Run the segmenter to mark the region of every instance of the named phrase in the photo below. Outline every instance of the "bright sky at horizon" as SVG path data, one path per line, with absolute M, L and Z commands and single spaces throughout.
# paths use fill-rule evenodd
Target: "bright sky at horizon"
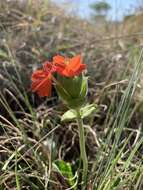
M 106 2 L 107 2 L 111 5 L 112 9 L 110 10 L 108 15 L 109 19 L 116 20 L 120 20 L 125 16 L 133 13 L 135 8 L 137 8 L 137 4 L 138 5 L 142 2 L 143 5 L 143 0 L 106 0 Z M 60 4 L 64 3 L 62 2 L 69 3 L 73 4 L 73 11 L 75 7 L 75 9 L 79 14 L 80 15 L 85 18 L 90 16 L 91 12 L 91 8 L 90 10 L 89 5 L 95 2 L 101 1 L 99 0 L 53 0 Z

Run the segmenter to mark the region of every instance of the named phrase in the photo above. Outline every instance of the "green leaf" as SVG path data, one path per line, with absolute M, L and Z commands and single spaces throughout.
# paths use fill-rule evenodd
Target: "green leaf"
M 72 120 L 76 119 L 76 111 L 71 109 L 72 110 L 69 110 L 62 115 L 61 120 L 62 121 L 74 121 Z
M 8 55 L 4 50 L 0 49 L 0 58 L 8 59 Z
M 96 108 L 95 104 L 89 104 L 85 106 L 80 109 L 80 113 L 82 118 L 88 117 L 89 116 L 94 113 L 95 113 L 96 109 Z
M 96 105 L 94 104 L 89 104 L 85 106 L 80 109 L 80 112 L 82 119 L 91 115 L 94 113 L 95 113 L 96 109 Z M 72 109 L 69 110 L 62 115 L 61 120 L 62 121 L 72 121 L 76 119 L 77 115 L 76 114 L 76 110 Z
M 70 186 L 71 187 L 75 187 L 71 189 L 74 189 L 76 188 L 75 184 L 76 184 L 75 180 L 75 176 L 73 174 L 71 164 L 66 162 L 62 160 L 57 160 L 56 159 L 55 164 L 58 170 L 67 180 Z

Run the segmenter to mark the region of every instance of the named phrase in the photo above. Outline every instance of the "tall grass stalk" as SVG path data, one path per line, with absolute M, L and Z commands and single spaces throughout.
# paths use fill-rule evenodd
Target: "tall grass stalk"
M 138 83 L 142 70 L 143 50 L 141 50 L 140 54 L 136 60 L 132 75 L 129 79 L 129 83 L 122 97 L 116 112 L 113 117 L 115 118 L 113 121 L 112 127 L 110 130 L 110 132 L 105 141 L 105 146 L 103 150 L 104 151 L 106 151 L 105 148 L 108 150 L 110 149 L 107 147 L 112 145 L 110 152 L 108 152 L 109 157 L 108 155 L 106 162 L 104 158 L 103 157 L 99 168 L 96 172 L 96 176 L 100 176 L 100 181 L 98 185 L 96 184 L 97 177 L 95 178 L 94 183 L 94 187 L 98 190 L 104 190 L 102 189 L 111 190 L 113 187 L 113 182 L 112 177 L 114 179 L 115 172 L 115 168 L 120 159 L 122 158 L 121 155 L 124 154 L 123 148 L 120 148 L 121 147 L 121 143 L 120 141 L 122 132 L 127 126 L 127 122 L 130 117 L 130 108 L 132 99 Z M 137 144 L 136 142 L 134 149 L 132 149 L 128 158 L 124 163 L 124 164 L 122 168 L 123 170 L 125 164 L 127 169 L 130 166 L 132 159 L 135 155 L 135 154 L 139 147 L 139 145 L 141 146 L 143 142 L 143 141 L 142 137 Z M 120 155 L 117 160 L 117 152 L 120 152 Z M 114 135 L 114 139 L 113 143 L 111 143 L 111 139 L 113 138 L 113 133 Z M 124 141 L 123 147 L 124 147 L 125 143 Z M 119 179 L 122 176 L 118 176 Z M 122 175 L 122 173 L 119 174 Z

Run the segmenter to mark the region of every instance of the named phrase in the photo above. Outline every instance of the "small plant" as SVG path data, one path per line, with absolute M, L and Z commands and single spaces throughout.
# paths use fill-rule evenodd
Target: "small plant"
M 62 116 L 62 120 L 72 120 L 76 119 L 77 121 L 79 133 L 79 138 L 80 150 L 81 158 L 83 163 L 82 182 L 83 190 L 85 186 L 87 179 L 88 167 L 88 163 L 85 145 L 85 136 L 84 131 L 83 120 L 82 122 L 83 117 L 87 116 L 93 112 L 95 108 L 93 104 L 84 106 L 88 89 L 87 81 L 87 77 L 84 76 L 83 72 L 86 68 L 86 65 L 82 63 L 80 54 L 72 58 L 63 57 L 59 55 L 58 55 L 54 57 L 52 62 L 47 61 L 43 64 L 43 68 L 44 69 L 35 71 L 32 75 L 32 90 L 33 92 L 37 92 L 39 96 L 43 97 L 44 96 L 51 96 L 52 81 L 54 85 L 59 96 L 62 100 L 67 106 L 70 110 L 69 110 Z

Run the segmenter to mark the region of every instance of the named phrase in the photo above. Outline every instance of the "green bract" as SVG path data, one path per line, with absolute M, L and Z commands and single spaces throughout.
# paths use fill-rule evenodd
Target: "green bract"
M 81 107 L 79 111 L 80 111 L 80 115 L 82 119 L 90 116 L 97 111 L 96 104 L 88 104 L 83 107 Z M 62 121 L 72 121 L 77 118 L 77 115 L 76 110 L 72 109 L 69 110 L 62 115 L 61 120 Z
M 58 94 L 61 98 L 67 105 L 69 107 L 73 109 L 75 109 L 81 107 L 84 103 L 85 101 L 88 88 L 87 81 L 87 77 L 84 77 L 83 75 L 72 77 L 73 78 L 63 77 L 58 75 L 57 78 L 58 83 L 56 85 L 56 89 Z

